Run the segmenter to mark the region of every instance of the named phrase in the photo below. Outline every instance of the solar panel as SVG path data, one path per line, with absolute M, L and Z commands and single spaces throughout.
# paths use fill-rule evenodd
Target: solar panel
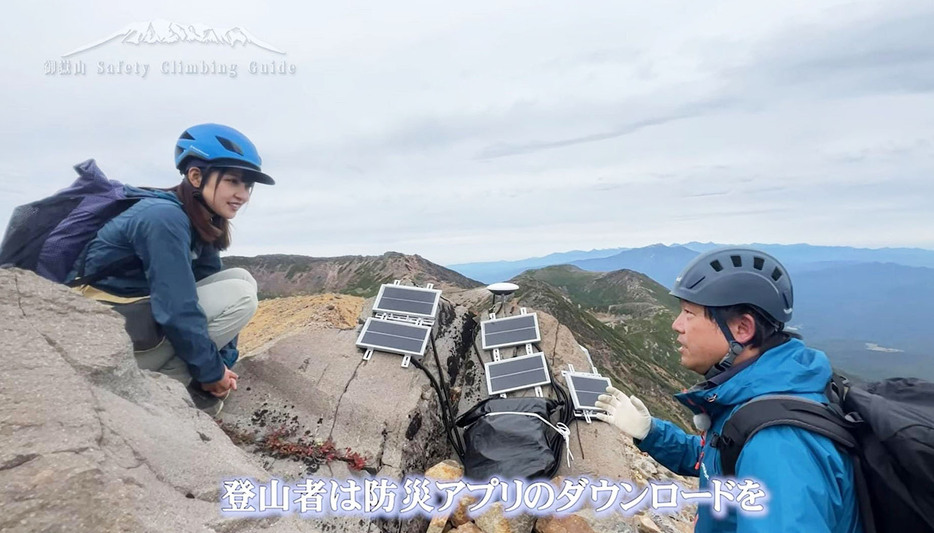
M 537 342 L 541 341 L 538 321 L 535 313 L 498 319 L 489 320 L 481 323 L 482 350 L 488 350 L 499 348 Z
M 423 355 L 425 351 L 431 330 L 431 327 L 402 322 L 379 319 L 370 317 L 366 322 L 356 342 L 356 346 L 387 352 L 408 355 Z
M 601 411 L 603 410 L 594 406 L 598 396 L 605 393 L 606 389 L 610 384 L 610 379 L 592 374 L 566 372 L 564 373 L 572 399 L 575 410 Z
M 440 290 L 389 284 L 383 284 L 380 289 L 374 304 L 373 311 L 407 315 L 415 317 L 432 318 L 436 315 L 441 294 Z
M 485 370 L 488 392 L 491 396 L 504 393 L 548 384 L 551 382 L 544 354 L 540 352 L 534 354 L 493 362 L 485 363 Z

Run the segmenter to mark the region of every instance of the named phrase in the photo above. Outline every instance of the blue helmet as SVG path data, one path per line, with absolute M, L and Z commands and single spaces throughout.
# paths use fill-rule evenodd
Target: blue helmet
M 241 169 L 246 172 L 245 178 L 260 183 L 272 185 L 276 182 L 261 170 L 262 161 L 254 145 L 245 135 L 228 126 L 208 123 L 193 126 L 184 131 L 178 139 L 175 150 L 175 158 L 176 168 L 183 174 L 193 159 L 207 162 L 212 166 Z

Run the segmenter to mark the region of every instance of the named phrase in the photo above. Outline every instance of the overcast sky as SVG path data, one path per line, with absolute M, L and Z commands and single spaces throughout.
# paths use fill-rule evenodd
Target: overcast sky
M 320 256 L 378 254 L 390 250 L 418 254 L 441 264 L 538 256 L 557 251 L 696 241 L 934 247 L 934 4 L 930 0 L 845 2 L 808 0 L 696 2 L 548 1 L 243 3 L 184 0 L 136 6 L 126 2 L 18 2 L 5 7 L 1 21 L 3 69 L 0 145 L 0 218 L 5 224 L 14 206 L 45 196 L 72 182 L 72 165 L 92 156 L 110 178 L 137 185 L 172 186 L 180 179 L 172 161 L 175 138 L 189 125 L 217 121 L 240 129 L 256 143 L 276 187 L 257 186 L 250 205 L 236 217 L 232 254 L 293 253 Z M 222 28 L 240 27 L 285 55 L 252 45 L 126 44 L 119 39 L 71 56 L 87 68 L 85 76 L 47 74 L 47 62 L 134 25 L 160 20 Z M 203 62 L 237 66 L 237 75 L 174 75 L 161 69 Z M 120 63 L 149 65 L 148 76 L 99 74 L 97 68 Z M 295 74 L 255 75 L 248 71 L 251 62 L 294 66 Z

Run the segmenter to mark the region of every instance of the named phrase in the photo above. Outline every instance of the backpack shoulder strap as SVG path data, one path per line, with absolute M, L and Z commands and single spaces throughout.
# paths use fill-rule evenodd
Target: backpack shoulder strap
M 822 435 L 849 450 L 855 448 L 857 443 L 851 432 L 852 424 L 843 419 L 828 406 L 818 402 L 788 395 L 767 395 L 755 399 L 745 404 L 735 411 L 726 422 L 714 445 L 720 452 L 721 467 L 724 475 L 735 476 L 738 458 L 746 442 L 762 429 L 774 426 L 789 426 L 798 427 Z
M 89 276 L 84 276 L 84 258 L 80 259 L 81 263 L 77 277 L 72 281 L 66 284 L 69 287 L 77 287 L 83 285 L 91 285 L 107 277 L 122 271 L 128 270 L 134 267 L 142 266 L 141 260 L 135 255 L 130 255 L 105 266 L 105 267 Z

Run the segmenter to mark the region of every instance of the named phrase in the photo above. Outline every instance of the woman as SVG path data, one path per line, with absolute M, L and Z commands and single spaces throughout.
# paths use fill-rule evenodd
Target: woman
M 236 129 L 217 124 L 201 124 L 187 129 L 178 140 L 175 152 L 176 168 L 184 175 L 181 183 L 173 188 L 161 190 L 126 187 L 127 197 L 140 198 L 134 205 L 105 224 L 83 251 L 70 278 L 74 279 L 79 271 L 87 278 L 135 255 L 137 261 L 130 260 L 130 266 L 93 283 L 93 289 L 120 297 L 150 296 L 153 319 L 163 328 L 166 340 L 151 350 L 134 353 L 140 368 L 164 373 L 187 384 L 197 405 L 208 413 L 217 414 L 222 406 L 221 399 L 237 387 L 237 374 L 230 370 L 239 355 L 236 346 L 237 335 L 254 314 L 257 306 L 257 283 L 247 271 L 237 268 L 222 271 L 219 253 L 230 245 L 230 221 L 249 200 L 255 183 L 274 184 L 274 180 L 260 170 L 261 159 L 251 141 Z

